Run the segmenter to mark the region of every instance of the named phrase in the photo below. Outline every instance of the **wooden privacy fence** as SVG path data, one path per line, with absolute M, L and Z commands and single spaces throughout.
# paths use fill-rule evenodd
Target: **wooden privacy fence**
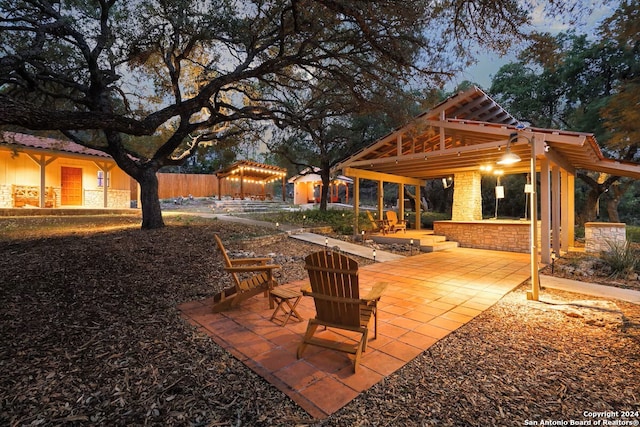
M 159 189 L 159 199 L 166 199 L 180 197 L 186 197 L 190 195 L 194 197 L 205 197 L 218 196 L 218 180 L 215 175 L 203 174 L 186 174 L 164 173 L 158 173 Z M 232 181 L 223 179 L 221 184 L 221 190 L 222 196 L 232 196 L 239 191 L 239 183 Z M 262 188 L 261 184 L 244 183 L 245 192 L 252 194 L 261 194 Z

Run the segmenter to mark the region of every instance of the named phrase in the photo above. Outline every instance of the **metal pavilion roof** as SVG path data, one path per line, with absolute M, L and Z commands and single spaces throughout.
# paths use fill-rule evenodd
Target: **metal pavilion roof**
M 531 141 L 535 141 L 536 157 L 545 158 L 571 172 L 582 169 L 640 178 L 640 164 L 607 159 L 601 151 L 593 134 L 538 128 L 524 128 L 519 122 L 479 88 L 474 87 L 453 96 L 417 117 L 410 123 L 396 130 L 341 162 L 334 168 L 348 175 L 353 174 L 353 169 L 423 180 L 445 177 L 459 172 L 480 170 L 485 165 L 495 166 L 510 142 L 510 149 L 522 159 L 514 165 L 501 167 L 506 174 L 528 172 L 532 153 Z

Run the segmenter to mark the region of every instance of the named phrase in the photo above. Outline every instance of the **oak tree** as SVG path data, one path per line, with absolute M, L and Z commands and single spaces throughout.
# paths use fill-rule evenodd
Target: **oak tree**
M 110 154 L 119 167 L 140 183 L 144 229 L 164 226 L 159 203 L 156 172 L 163 166 L 181 164 L 204 143 L 213 144 L 241 131 L 245 121 L 278 120 L 276 112 L 260 92 L 266 88 L 298 88 L 302 69 L 311 76 L 322 70 L 322 77 L 342 81 L 351 96 L 365 98 L 370 87 L 378 82 L 396 81 L 400 85 L 424 86 L 454 71 L 469 55 L 468 43 L 490 44 L 505 48 L 529 18 L 536 2 L 463 0 L 130 0 L 0 0 L 0 125 L 17 126 L 29 130 L 56 130 L 77 143 Z M 573 7 L 580 2 L 566 0 L 550 3 L 553 8 Z

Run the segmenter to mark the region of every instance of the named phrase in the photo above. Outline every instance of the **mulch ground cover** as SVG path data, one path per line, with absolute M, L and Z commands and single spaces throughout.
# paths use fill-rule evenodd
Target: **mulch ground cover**
M 435 344 L 399 371 L 369 389 L 327 420 L 314 420 L 279 391 L 181 319 L 176 307 L 181 303 L 207 297 L 230 284 L 211 236 L 218 232 L 229 249 L 271 256 L 285 267 L 278 273 L 281 282 L 304 278 L 303 257 L 318 247 L 281 236 L 274 239 L 263 238 L 273 231 L 233 223 L 185 217 L 172 218 L 163 230 L 139 231 L 139 218 L 127 216 L 67 226 L 71 220 L 41 219 L 27 225 L 14 218 L 0 219 L 0 426 L 103 425 L 258 426 L 320 425 L 324 426 L 523 425 L 530 421 L 594 421 L 593 412 L 630 411 L 624 421 L 640 421 L 633 411 L 640 411 L 640 307 L 629 303 L 604 301 L 580 295 L 542 290 L 542 302 L 526 302 L 525 288 L 516 290 L 467 325 Z M 610 414 L 599 419 L 614 420 Z

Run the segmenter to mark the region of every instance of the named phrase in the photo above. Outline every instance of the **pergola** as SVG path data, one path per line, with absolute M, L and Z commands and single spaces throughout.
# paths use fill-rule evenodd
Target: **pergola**
M 235 163 L 226 168 L 220 170 L 215 174 L 218 180 L 218 198 L 221 199 L 221 183 L 223 179 L 227 179 L 239 182 L 239 198 L 245 200 L 245 183 L 261 184 L 261 197 L 263 200 L 266 196 L 266 192 L 265 185 L 280 180 L 282 184 L 282 200 L 286 201 L 285 184 L 285 180 L 287 173 L 286 169 L 271 165 L 259 163 L 247 160 L 243 160 Z
M 480 178 L 487 168 L 501 168 L 505 174 L 530 173 L 534 183 L 538 173 L 540 181 L 540 194 L 538 199 L 535 185 L 531 194 L 532 214 L 537 214 L 536 203 L 540 202 L 540 220 L 541 224 L 540 253 L 543 262 L 550 262 L 552 248 L 557 254 L 574 244 L 574 189 L 576 170 L 581 169 L 640 179 L 640 164 L 607 159 L 601 151 L 593 134 L 549 129 L 525 127 L 479 88 L 474 87 L 449 98 L 432 109 L 341 162 L 334 169 L 354 179 L 354 205 L 357 217 L 359 202 L 359 178 L 377 181 L 381 198 L 383 182 L 399 183 L 399 199 L 404 201 L 404 185 L 423 186 L 426 180 L 453 176 L 455 181 L 480 183 Z M 482 218 L 468 218 L 469 213 L 481 202 L 480 194 L 462 192 L 457 184 L 454 190 L 454 203 L 453 220 L 481 220 Z M 521 161 L 508 165 L 497 165 L 507 150 L 518 156 Z M 532 256 L 537 256 L 537 227 L 532 227 Z M 416 218 L 420 217 L 420 203 L 416 203 Z M 404 216 L 403 204 L 399 203 L 399 215 Z M 377 207 L 381 216 L 383 205 L 381 200 Z M 551 240 L 551 233 L 562 238 Z M 420 221 L 416 221 L 415 227 L 420 228 Z M 532 216 L 532 225 L 536 222 L 536 217 Z

